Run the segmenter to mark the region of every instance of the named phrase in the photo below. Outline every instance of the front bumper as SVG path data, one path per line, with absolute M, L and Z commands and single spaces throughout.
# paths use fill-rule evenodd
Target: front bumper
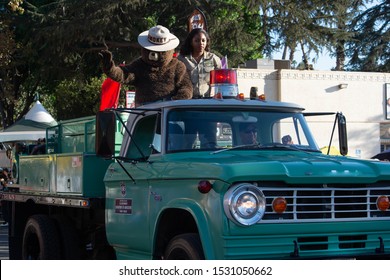
M 376 259 L 378 258 L 389 259 L 390 255 L 390 221 L 380 222 L 365 222 L 321 223 L 270 225 L 263 224 L 241 229 L 235 225 L 231 225 L 231 229 L 230 234 L 222 236 L 223 248 L 220 258 L 237 260 L 242 259 L 332 259 L 343 258 Z

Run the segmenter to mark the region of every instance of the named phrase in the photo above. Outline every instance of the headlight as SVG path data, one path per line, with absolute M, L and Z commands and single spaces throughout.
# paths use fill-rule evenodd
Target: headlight
M 255 186 L 251 184 L 247 183 L 243 183 L 236 186 L 231 187 L 226 193 L 224 197 L 224 207 L 225 213 L 231 221 L 239 225 L 243 225 L 247 226 L 252 225 L 258 222 L 263 216 L 265 212 L 266 200 L 264 194 Z

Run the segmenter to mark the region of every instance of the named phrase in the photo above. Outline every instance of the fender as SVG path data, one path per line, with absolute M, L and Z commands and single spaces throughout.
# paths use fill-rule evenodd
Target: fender
M 211 230 L 208 229 L 208 225 L 210 224 L 200 204 L 195 201 L 186 199 L 177 199 L 171 201 L 162 209 L 158 215 L 159 219 L 155 219 L 154 228 L 154 234 L 153 241 L 154 241 L 153 248 L 154 251 L 157 237 L 156 230 L 162 215 L 166 210 L 173 209 L 180 209 L 189 212 L 193 218 L 196 223 L 199 233 L 203 248 L 205 259 L 216 259 L 216 255 L 214 249 L 211 233 L 210 235 Z

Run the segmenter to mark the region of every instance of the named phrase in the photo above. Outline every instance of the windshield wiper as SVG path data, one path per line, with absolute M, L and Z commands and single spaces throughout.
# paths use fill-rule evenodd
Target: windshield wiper
M 264 144 L 259 147 L 261 149 L 268 149 L 273 150 L 271 149 L 280 150 L 278 149 L 286 150 L 299 151 L 308 152 L 322 152 L 318 150 L 310 148 L 301 148 L 295 145 L 287 145 L 279 143 L 267 143 L 269 144 Z
M 244 145 L 240 145 L 236 146 L 223 149 L 211 152 L 210 154 L 215 154 L 220 153 L 225 151 L 229 151 L 238 149 L 247 148 L 259 148 L 262 146 L 259 144 L 246 144 Z
M 254 148 L 262 150 L 281 150 L 279 149 L 286 150 L 298 151 L 311 152 L 318 152 L 318 150 L 310 149 L 301 149 L 293 145 L 287 145 L 276 143 L 271 143 L 267 144 L 254 144 L 240 145 L 215 151 L 210 154 L 214 154 L 218 153 L 232 150 L 250 148 Z
M 302 149 L 300 149 L 295 146 L 282 144 L 276 143 L 268 143 L 270 144 L 265 144 L 260 146 L 261 149 L 282 149 L 298 151 L 302 151 Z

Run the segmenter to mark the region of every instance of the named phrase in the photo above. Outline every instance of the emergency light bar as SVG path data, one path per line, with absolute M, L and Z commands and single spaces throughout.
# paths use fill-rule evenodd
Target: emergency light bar
M 239 92 L 237 81 L 237 74 L 236 70 L 232 69 L 218 69 L 210 71 L 210 97 L 216 99 L 224 99 L 233 98 L 241 100 L 245 100 L 245 95 Z M 250 99 L 254 99 L 262 101 L 266 99 L 264 94 L 258 95 L 254 94 L 256 95 L 251 97 Z
M 237 86 L 237 74 L 235 70 L 229 69 L 218 69 L 216 70 L 212 70 L 210 74 L 210 84 L 236 84 Z
M 237 80 L 237 75 L 236 70 L 230 69 L 218 69 L 210 71 L 210 97 L 215 98 L 237 98 L 238 94 L 239 94 Z

